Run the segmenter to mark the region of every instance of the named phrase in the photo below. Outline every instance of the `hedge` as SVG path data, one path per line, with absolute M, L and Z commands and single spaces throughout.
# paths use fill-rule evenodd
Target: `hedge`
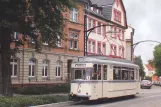
M 21 88 L 13 88 L 13 92 L 16 94 L 30 95 L 34 95 L 47 94 L 62 93 L 69 93 L 70 89 L 70 85 L 68 84 L 61 84 L 59 85 L 42 86 L 33 86 Z
M 68 96 L 60 96 L 56 95 L 58 96 L 22 96 L 6 97 L 0 97 L 0 107 L 26 107 L 40 105 L 54 103 L 66 101 L 68 101 Z

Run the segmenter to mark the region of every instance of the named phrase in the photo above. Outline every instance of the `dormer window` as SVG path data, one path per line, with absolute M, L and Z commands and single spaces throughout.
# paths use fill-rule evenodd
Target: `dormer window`
M 97 9 L 97 13 L 99 13 L 99 11 L 101 10 Z
M 92 12 L 93 11 L 93 7 L 91 7 Z

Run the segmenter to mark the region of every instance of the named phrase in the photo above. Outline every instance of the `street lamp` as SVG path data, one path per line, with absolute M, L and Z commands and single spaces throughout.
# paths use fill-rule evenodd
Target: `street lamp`
M 153 42 L 161 44 L 161 42 L 153 40 L 143 40 L 145 41 L 140 41 L 131 45 L 132 51 L 133 56 L 134 55 L 134 51 L 137 45 L 141 43 L 148 42 Z M 131 60 L 132 60 L 132 59 L 131 58 Z
M 84 56 L 88 55 L 87 54 L 87 46 L 88 38 L 91 32 L 96 28 L 104 26 L 110 26 L 121 27 L 119 25 L 105 24 L 97 26 L 94 27 L 87 30 L 87 14 L 88 8 L 85 9 L 84 22 Z M 112 6 L 111 4 L 110 4 L 108 5 L 103 5 L 99 7 Z

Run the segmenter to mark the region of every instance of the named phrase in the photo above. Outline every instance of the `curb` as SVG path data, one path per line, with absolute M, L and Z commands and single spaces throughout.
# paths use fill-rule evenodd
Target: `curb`
M 42 105 L 32 106 L 28 106 L 31 107 L 61 107 L 64 106 L 62 107 L 67 106 L 69 105 L 74 102 L 71 101 L 68 101 L 66 102 L 62 102 L 49 104 Z

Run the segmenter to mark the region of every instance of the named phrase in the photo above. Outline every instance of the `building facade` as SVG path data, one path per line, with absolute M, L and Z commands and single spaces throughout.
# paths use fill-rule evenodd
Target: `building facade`
M 128 28 L 125 33 L 126 37 L 125 35 L 126 45 L 126 49 L 125 47 L 126 51 L 125 49 L 126 53 L 126 59 L 129 60 L 133 61 L 134 57 L 133 43 L 134 30 L 135 32 L 134 28 L 133 28 L 130 26 L 128 26 Z
M 145 64 L 144 66 L 145 70 L 144 69 L 145 73 L 145 77 L 146 76 L 152 77 L 155 73 L 155 68 L 153 67 L 149 64 Z
M 11 68 L 11 72 L 12 84 L 15 86 L 19 86 L 36 85 L 52 84 L 63 83 L 69 80 L 70 78 L 70 68 L 73 58 L 84 55 L 84 45 L 83 47 L 84 41 L 84 16 L 85 2 L 81 0 L 78 0 L 77 3 L 76 7 L 65 13 L 63 13 L 64 17 L 69 19 L 69 21 L 66 21 L 65 24 L 64 33 L 65 31 L 66 35 L 65 39 L 57 42 L 57 48 L 54 48 L 50 50 L 48 48 L 48 44 L 44 43 L 43 50 L 41 53 L 36 53 L 34 49 L 33 50 L 34 42 L 31 40 L 28 44 L 27 42 L 24 46 L 20 47 L 20 52 L 15 55 L 15 57 L 12 57 L 10 62 Z M 15 32 L 13 35 L 15 39 L 21 38 L 23 36 Z M 10 48 L 14 47 L 14 43 L 12 43 Z
M 20 47 L 20 52 L 13 57 L 12 57 L 10 62 L 11 68 L 11 73 L 12 83 L 16 86 L 40 85 L 55 84 L 64 83 L 70 80 L 70 73 L 71 63 L 74 58 L 80 56 L 84 56 L 85 46 L 84 48 L 85 33 L 84 35 L 85 26 L 86 24 L 88 30 L 94 27 L 102 25 L 111 25 L 109 26 L 103 26 L 93 29 L 89 36 L 87 43 L 87 55 L 100 55 L 115 58 L 127 59 L 130 60 L 132 56 L 132 52 L 130 46 L 130 42 L 132 45 L 132 42 L 133 28 L 127 26 L 126 13 L 122 0 L 77 0 L 76 8 L 74 8 L 67 12 L 63 13 L 64 17 L 69 19 L 69 21 L 66 21 L 64 31 L 66 35 L 65 39 L 57 42 L 57 47 L 50 50 L 48 48 L 48 44 L 44 43 L 43 50 L 41 53 L 36 53 L 33 47 L 35 43 L 31 40 L 23 46 Z M 16 33 L 13 35 L 15 39 L 21 38 L 23 35 Z M 84 18 L 85 14 L 87 17 L 87 21 L 85 22 Z M 14 48 L 14 43 L 12 43 L 10 48 Z
M 95 27 L 97 28 L 93 29 L 89 36 L 88 41 L 87 49 L 88 55 L 100 55 L 115 58 L 119 58 L 131 60 L 131 51 L 128 46 L 128 49 L 126 49 L 128 43 L 127 43 L 126 39 L 129 35 L 131 38 L 131 33 L 127 25 L 126 17 L 126 13 L 122 0 L 101 0 L 99 3 L 99 0 L 91 0 L 92 4 L 87 10 L 87 29 L 89 30 L 94 27 Z M 97 26 L 102 26 L 100 27 L 96 27 Z

